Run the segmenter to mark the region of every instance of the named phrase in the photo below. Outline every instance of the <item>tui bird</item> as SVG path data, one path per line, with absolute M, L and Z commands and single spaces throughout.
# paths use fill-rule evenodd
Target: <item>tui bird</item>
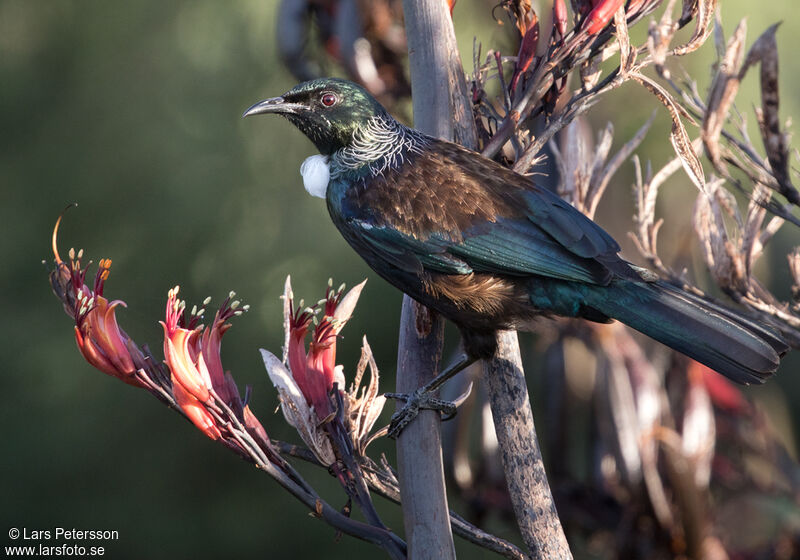
M 761 383 L 775 371 L 788 347 L 778 333 L 736 312 L 659 280 L 654 273 L 630 264 L 618 256 L 621 247 L 605 230 L 556 195 L 496 162 L 453 143 L 434 138 L 398 123 L 366 90 L 349 81 L 327 78 L 301 83 L 282 96 L 261 101 L 248 109 L 243 116 L 272 113 L 284 115 L 315 144 L 321 155 L 310 156 L 301 168 L 305 187 L 311 194 L 325 199 L 334 224 L 348 242 L 373 270 L 400 290 L 454 322 L 462 334 L 466 355 L 413 395 L 403 396 L 408 402 L 403 413 L 393 419 L 393 434 L 398 433 L 443 381 L 476 360 L 491 358 L 496 349 L 496 330 L 528 327 L 537 317 L 557 315 L 606 322 L 615 319 L 741 383 Z

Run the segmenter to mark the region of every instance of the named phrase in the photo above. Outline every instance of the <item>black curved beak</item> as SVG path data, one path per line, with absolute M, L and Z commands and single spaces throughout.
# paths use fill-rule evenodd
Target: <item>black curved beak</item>
M 288 102 L 282 97 L 273 97 L 259 102 L 253 105 L 244 112 L 242 118 L 254 115 L 271 113 L 282 114 L 293 114 L 298 112 L 304 106 L 300 104 Z

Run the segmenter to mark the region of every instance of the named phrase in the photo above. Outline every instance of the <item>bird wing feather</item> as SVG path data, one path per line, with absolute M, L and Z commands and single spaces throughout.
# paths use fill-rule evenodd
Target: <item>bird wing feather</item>
M 601 284 L 606 284 L 610 279 L 611 273 L 604 265 L 591 258 L 582 257 L 569 250 L 540 228 L 527 219 L 499 219 L 490 225 L 482 224 L 462 233 L 461 242 L 452 244 L 447 248 L 450 253 L 462 259 L 477 272 L 498 273 L 519 276 L 533 275 L 564 280 Z
M 405 165 L 384 172 L 346 194 L 345 213 L 350 240 L 362 254 L 369 253 L 406 271 L 428 270 L 448 274 L 491 273 L 518 276 L 535 276 L 604 285 L 610 281 L 620 247 L 602 228 L 555 194 L 491 160 L 451 143 L 431 139 L 432 147 L 408 158 Z
M 438 233 L 422 239 L 390 227 L 373 225 L 366 220 L 352 219 L 348 221 L 348 237 L 362 256 L 373 256 L 404 271 L 418 273 L 424 270 L 446 274 L 469 274 L 473 272 L 500 274 L 516 276 L 536 276 L 605 285 L 610 279 L 612 273 L 602 264 L 594 259 L 581 257 L 571 252 L 529 221 L 502 219 L 490 224 L 480 224 L 462 233 L 458 241 Z
M 367 221 L 358 219 L 348 219 L 346 237 L 351 244 L 368 262 L 376 258 L 403 271 L 419 274 L 425 270 L 445 274 L 469 274 L 474 271 L 467 263 L 448 252 L 448 243 L 434 238 L 421 240 L 390 227 L 375 226 Z
M 470 195 L 459 197 L 468 202 L 470 198 L 491 201 L 492 222 L 496 218 L 517 219 L 520 223 L 514 227 L 519 231 L 525 230 L 530 234 L 532 243 L 540 238 L 539 232 L 544 232 L 567 251 L 579 257 L 592 259 L 616 254 L 620 249 L 618 243 L 601 227 L 554 193 L 533 183 L 530 179 L 511 170 L 494 161 L 449 142 L 437 141 L 440 148 L 436 151 L 441 159 L 439 165 L 443 168 L 470 170 L 452 179 L 452 189 L 466 190 Z M 460 212 L 460 208 L 448 205 L 443 207 L 444 212 Z M 478 220 L 483 219 L 482 213 L 473 213 Z

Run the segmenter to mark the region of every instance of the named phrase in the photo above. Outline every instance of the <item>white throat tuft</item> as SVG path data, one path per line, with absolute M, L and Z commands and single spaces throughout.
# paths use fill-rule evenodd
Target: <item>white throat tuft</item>
M 309 157 L 301 164 L 300 171 L 306 191 L 314 197 L 325 198 L 330 178 L 329 157 L 318 154 Z

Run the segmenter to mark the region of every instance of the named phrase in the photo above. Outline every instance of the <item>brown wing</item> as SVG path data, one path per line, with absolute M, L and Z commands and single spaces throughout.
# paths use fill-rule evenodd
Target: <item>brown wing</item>
M 438 255 L 457 258 L 474 271 L 522 275 L 534 275 L 604 284 L 610 280 L 611 269 L 622 263 L 618 256 L 619 246 L 603 229 L 550 191 L 537 186 L 527 178 L 475 153 L 449 142 L 431 139 L 431 144 L 420 153 L 410 153 L 404 163 L 348 190 L 346 205 L 359 222 L 371 231 L 361 232 L 385 250 L 388 245 L 427 258 Z

